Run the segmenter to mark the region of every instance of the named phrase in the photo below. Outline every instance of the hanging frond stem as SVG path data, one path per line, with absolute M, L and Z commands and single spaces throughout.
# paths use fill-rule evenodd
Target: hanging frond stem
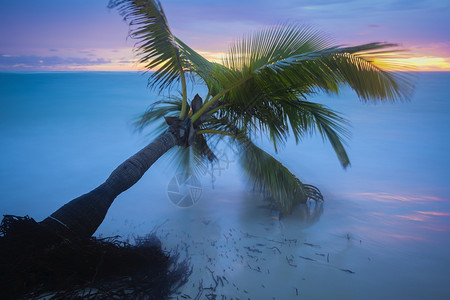
M 218 111 L 224 107 L 225 106 L 221 105 L 217 107 L 216 108 L 209 111 L 209 112 L 211 115 Z
M 206 130 L 200 130 L 196 133 L 199 135 L 204 134 L 217 134 L 230 136 L 234 138 L 238 138 L 237 136 L 231 133 L 219 130 L 216 130 L 208 129 Z
M 211 93 L 208 89 L 208 93 L 207 96 L 206 96 L 204 101 L 206 102 L 209 101 L 209 100 L 211 96 Z
M 180 77 L 182 86 L 182 103 L 180 115 L 180 119 L 184 119 L 185 115 L 186 115 L 187 99 L 187 92 L 186 81 L 184 72 L 181 67 L 180 73 Z

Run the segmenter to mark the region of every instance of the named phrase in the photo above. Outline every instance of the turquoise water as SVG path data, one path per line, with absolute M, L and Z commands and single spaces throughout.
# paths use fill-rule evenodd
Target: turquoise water
M 343 113 L 352 123 L 348 150 L 352 166 L 346 170 L 342 169 L 330 146 L 317 137 L 307 138 L 299 146 L 289 142 L 276 156 L 303 181 L 318 186 L 325 195 L 323 206 L 299 207 L 292 216 L 282 218 L 264 207 L 260 196 L 248 189 L 235 158 L 224 145 L 221 149 L 220 163 L 200 177 L 201 192 L 194 207 L 180 208 L 169 201 L 169 184 L 177 172 L 171 165 L 171 156 L 164 157 L 151 168 L 138 184 L 118 197 L 97 234 L 102 235 L 120 234 L 124 237 L 148 233 L 154 226 L 164 223 L 159 232 L 169 249 L 182 242 L 188 243 L 194 269 L 191 281 L 180 291 L 195 298 L 200 280 L 207 286 L 214 283 L 206 265 L 217 275 L 225 276 L 230 283 L 217 287 L 217 294 L 243 299 L 293 299 L 303 297 L 309 299 L 447 299 L 450 295 L 450 256 L 447 251 L 450 247 L 450 110 L 449 73 L 420 73 L 417 79 L 417 89 L 411 101 L 406 103 L 369 105 L 360 103 L 352 92 L 346 89 L 338 96 L 317 95 L 312 100 L 322 102 Z M 116 166 L 151 140 L 147 135 L 134 132 L 132 120 L 159 96 L 146 88 L 146 77 L 137 73 L 0 73 L 0 213 L 31 216 L 40 221 L 64 203 L 90 190 L 103 181 Z

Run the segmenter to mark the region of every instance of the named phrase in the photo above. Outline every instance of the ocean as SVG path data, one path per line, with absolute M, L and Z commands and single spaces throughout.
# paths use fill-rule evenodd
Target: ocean
M 226 145 L 217 145 L 219 161 L 186 185 L 179 177 L 172 156 L 168 155 L 157 161 L 137 184 L 117 198 L 96 235 L 101 236 L 121 235 L 125 239 L 147 234 L 157 227 L 164 246 L 168 250 L 184 244 L 194 269 L 189 281 L 179 293 L 194 298 L 199 292 L 200 281 L 206 287 L 215 285 L 212 275 L 227 279 L 216 287 L 216 295 L 234 299 L 450 299 L 450 183 L 450 91 L 450 73 L 431 73 L 418 73 L 415 93 L 410 102 L 391 104 L 362 104 L 350 89 L 346 88 L 337 96 L 319 94 L 310 99 L 324 104 L 342 113 L 351 123 L 351 136 L 347 147 L 352 166 L 345 170 L 340 165 L 330 145 L 318 136 L 306 137 L 297 146 L 292 138 L 277 154 L 270 148 L 266 148 L 304 182 L 318 186 L 324 195 L 324 202 L 297 207 L 291 216 L 281 216 L 267 207 L 260 194 L 251 190 L 234 154 Z M 155 101 L 164 97 L 148 89 L 146 75 L 129 72 L 73 72 L 29 73 L 0 73 L 0 214 L 28 215 L 40 221 L 66 202 L 91 190 L 104 181 L 113 169 L 152 140 L 151 131 L 137 132 L 132 122 Z M 182 205 L 173 195 L 188 195 Z M 267 142 L 263 137 L 259 144 L 266 146 Z

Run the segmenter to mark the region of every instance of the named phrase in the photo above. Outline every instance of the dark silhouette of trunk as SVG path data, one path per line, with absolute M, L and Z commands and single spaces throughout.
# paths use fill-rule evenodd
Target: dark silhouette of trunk
M 180 144 L 180 139 L 173 130 L 168 130 L 140 151 L 126 160 L 114 170 L 105 182 L 93 190 L 67 203 L 41 222 L 40 223 L 50 229 L 68 238 L 90 238 L 94 233 L 103 221 L 109 208 L 117 196 L 135 184 L 156 160 L 173 147 Z

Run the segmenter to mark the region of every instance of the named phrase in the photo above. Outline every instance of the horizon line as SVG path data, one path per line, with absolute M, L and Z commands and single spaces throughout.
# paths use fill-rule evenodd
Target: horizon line
M 141 70 L 135 69 L 137 70 L 127 69 L 115 70 L 107 69 L 103 70 L 99 69 L 76 69 L 54 70 L 41 70 L 37 69 L 21 70 L 14 69 L 12 70 L 4 69 L 0 69 L 0 73 L 97 73 L 131 73 L 135 72 L 136 73 L 141 73 L 154 72 L 154 70 Z M 435 70 L 389 70 L 386 72 L 401 73 L 443 73 L 450 72 L 450 69 L 446 70 L 440 69 Z

